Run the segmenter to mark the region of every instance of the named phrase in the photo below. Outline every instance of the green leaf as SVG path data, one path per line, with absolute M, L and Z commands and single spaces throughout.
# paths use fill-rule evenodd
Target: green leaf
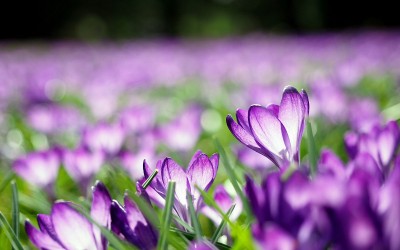
M 0 195 L 2 192 L 7 186 L 11 181 L 14 178 L 15 174 L 12 170 L 8 171 L 6 175 L 4 177 L 0 183 Z
M 160 232 L 160 236 L 157 249 L 161 249 L 162 250 L 167 249 L 167 243 L 169 234 L 169 230 L 172 219 L 172 211 L 174 203 L 175 193 L 175 187 L 176 183 L 174 181 L 170 181 L 168 185 L 167 193 L 166 197 L 166 201 L 162 218 L 162 225 Z
M 22 250 L 24 249 L 21 243 L 16 236 L 8 222 L 4 216 L 2 212 L 0 212 L 0 227 L 3 228 L 6 235 L 9 240 L 10 241 L 13 248 L 13 249 Z
M 214 233 L 211 239 L 211 241 L 214 245 L 217 242 L 223 231 L 227 223 L 227 221 L 223 219 Z M 226 218 L 227 217 L 229 218 L 233 211 L 235 207 L 235 205 L 232 205 L 226 214 Z
M 194 230 L 197 240 L 202 238 L 202 232 L 201 227 L 196 214 L 194 207 L 191 193 L 187 190 L 186 194 L 187 202 L 189 207 L 189 211 L 191 220 Z
M 312 131 L 311 123 L 307 120 L 307 132 L 308 152 L 310 167 L 311 175 L 314 177 L 317 171 L 318 153 L 314 139 Z
M 191 226 L 186 222 L 182 220 L 179 216 L 175 215 L 173 215 L 174 220 L 179 224 L 185 228 L 188 232 L 194 233 L 194 228 Z
M 184 237 L 189 240 L 194 240 L 196 236 L 192 233 L 182 231 L 176 228 L 170 228 L 170 232 L 177 234 Z M 225 250 L 231 249 L 231 247 L 225 244 L 218 242 L 215 245 L 218 249 Z
M 17 239 L 19 238 L 19 206 L 18 191 L 17 186 L 15 181 L 12 181 L 11 185 L 12 187 L 12 227 L 14 232 Z
M 216 137 L 214 141 L 218 150 L 221 155 L 226 172 L 231 183 L 242 202 L 244 210 L 245 210 L 248 217 L 249 220 L 252 216 L 251 210 L 248 203 L 247 199 L 239 185 L 236 175 L 231 165 L 229 160 L 223 147 L 217 138 Z

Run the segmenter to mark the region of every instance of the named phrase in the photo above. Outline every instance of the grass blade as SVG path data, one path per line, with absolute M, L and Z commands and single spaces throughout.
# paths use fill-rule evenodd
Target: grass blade
M 0 193 L 2 193 L 2 192 L 7 186 L 13 178 L 14 178 L 15 174 L 13 171 L 9 171 L 4 177 L 0 183 Z
M 201 239 L 202 237 L 202 232 L 201 227 L 196 214 L 194 207 L 191 193 L 187 190 L 187 192 L 186 196 L 189 208 L 189 211 L 191 220 L 195 233 L 197 239 Z
M 191 241 L 195 239 L 196 235 L 192 233 L 182 231 L 176 228 L 170 228 L 170 232 L 176 234 L 180 236 L 182 236 Z M 231 247 L 225 244 L 218 242 L 214 245 L 219 249 L 223 250 L 227 250 L 231 249 Z
M 17 186 L 15 181 L 12 181 L 11 185 L 12 187 L 12 227 L 14 232 L 17 239 L 19 239 L 19 204 L 18 191 Z
M 176 222 L 182 226 L 189 232 L 194 233 L 194 228 L 188 224 L 188 223 L 184 221 L 179 217 L 175 215 L 173 217 Z
M 312 131 L 311 123 L 307 120 L 307 132 L 308 152 L 310 167 L 311 175 L 313 176 L 316 174 L 317 170 L 318 154 L 315 142 Z
M 176 184 L 174 181 L 170 181 L 168 185 L 168 188 L 166 197 L 166 201 L 164 209 L 161 228 L 160 232 L 160 236 L 157 249 L 161 249 L 162 250 L 167 249 L 167 245 L 169 230 L 172 219 L 172 209 L 174 204 L 175 196 L 175 188 Z
M 236 175 L 232 167 L 224 149 L 218 139 L 215 139 L 215 144 L 222 158 L 224 167 L 225 167 L 226 171 L 226 172 L 231 183 L 242 202 L 244 210 L 245 210 L 248 217 L 249 218 L 253 217 L 252 216 L 252 215 L 247 199 L 239 185 L 238 182 Z
M 3 228 L 6 235 L 9 240 L 10 241 L 13 248 L 14 249 L 18 250 L 22 250 L 24 249 L 22 245 L 13 231 L 11 227 L 6 219 L 2 213 L 0 211 L 0 227 Z
M 223 219 L 214 233 L 211 239 L 211 241 L 214 245 L 218 240 L 218 239 L 221 235 L 227 223 L 227 221 Z M 235 207 L 235 205 L 232 205 L 226 214 L 227 217 L 229 218 L 233 211 Z
M 146 179 L 142 186 L 143 189 L 145 189 L 150 185 L 152 181 L 156 176 L 158 173 L 158 169 L 155 169 L 153 173 Z

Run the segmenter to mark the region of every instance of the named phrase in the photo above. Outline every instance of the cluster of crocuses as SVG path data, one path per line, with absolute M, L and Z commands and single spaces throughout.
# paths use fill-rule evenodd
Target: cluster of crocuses
M 272 163 L 278 168 L 273 172 L 260 170 L 258 174 L 262 175 L 262 182 L 258 184 L 252 176 L 246 176 L 245 193 L 252 212 L 251 232 L 257 248 L 262 249 L 400 249 L 400 239 L 397 235 L 400 229 L 400 156 L 397 151 L 400 141 L 400 128 L 394 120 L 384 124 L 377 124 L 367 133 L 348 132 L 344 139 L 350 160 L 346 165 L 331 150 L 323 149 L 316 170 L 312 170 L 307 162 L 300 156 L 300 147 L 310 108 L 308 97 L 305 91 L 298 92 L 294 87 L 286 87 L 279 105 L 273 104 L 267 106 L 253 105 L 247 110 L 238 109 L 236 114 L 237 122 L 229 115 L 227 119 L 228 128 L 239 141 L 264 157 L 266 167 Z M 53 207 L 50 215 L 38 215 L 39 231 L 27 221 L 26 230 L 33 244 L 42 249 L 106 249 L 108 244 L 101 232 L 99 226 L 112 231 L 122 240 L 126 241 L 141 249 L 153 249 L 157 246 L 159 231 L 142 213 L 134 202 L 126 195 L 123 205 L 112 199 L 104 185 L 99 182 L 94 186 L 91 214 L 92 221 L 80 213 L 72 203 L 58 201 Z M 196 212 L 201 212 L 218 224 L 222 219 L 214 209 L 205 205 L 198 189 L 208 191 L 216 178 L 219 164 L 219 155 L 215 154 L 210 157 L 198 150 L 192 158 L 186 170 L 172 159 L 167 157 L 153 166 L 143 162 L 143 178 L 138 181 L 137 191 L 148 202 L 161 208 L 165 207 L 168 185 L 172 180 L 176 185 L 172 209 L 176 219 L 176 227 L 182 227 L 178 220 L 191 224 L 188 194 Z M 227 212 L 234 204 L 239 205 L 235 214 L 231 214 L 230 219 L 236 219 L 241 211 L 241 204 L 221 186 L 217 186 L 214 197 L 223 212 Z M 189 249 L 215 249 L 216 247 L 204 237 L 190 243 Z M 46 159 L 50 162 L 56 162 L 53 154 L 46 152 L 39 160 Z

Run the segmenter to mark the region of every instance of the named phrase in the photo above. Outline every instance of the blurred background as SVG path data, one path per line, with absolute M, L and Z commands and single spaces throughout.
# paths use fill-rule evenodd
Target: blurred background
M 363 1 L 362 4 L 349 1 L 315 0 L 208 0 L 201 1 L 191 0 L 149 0 L 145 1 L 125 0 L 112 1 L 104 0 L 71 0 L 67 1 L 10 1 L 0 9 L 0 38 L 16 40 L 31 39 L 38 40 L 59 39 L 81 39 L 85 40 L 116 39 L 166 37 L 219 37 L 228 35 L 235 36 L 255 32 L 292 33 L 301 33 L 370 29 L 393 29 L 399 27 L 400 23 L 397 12 L 395 1 Z

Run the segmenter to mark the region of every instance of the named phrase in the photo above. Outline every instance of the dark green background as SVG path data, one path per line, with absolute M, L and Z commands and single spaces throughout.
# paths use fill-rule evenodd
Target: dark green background
M 19 1 L 5 1 L 0 8 L 0 39 L 40 39 L 121 39 L 141 37 L 149 38 L 156 37 L 218 37 L 228 35 L 239 35 L 254 32 L 291 33 L 300 33 L 369 29 L 397 29 L 400 24 L 400 19 L 394 1 L 380 1 L 370 2 L 366 1 L 320 0 L 194 0 L 75 0 L 49 1 Z

